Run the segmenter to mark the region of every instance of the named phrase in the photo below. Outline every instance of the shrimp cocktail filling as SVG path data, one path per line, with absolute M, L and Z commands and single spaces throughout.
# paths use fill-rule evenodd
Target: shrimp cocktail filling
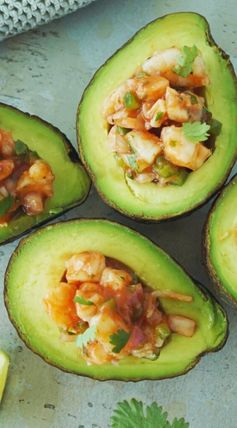
M 49 315 L 60 329 L 62 341 L 73 341 L 88 364 L 95 364 L 114 363 L 127 356 L 154 360 L 158 358 L 161 348 L 170 340 L 172 333 L 188 337 L 193 336 L 196 328 L 195 321 L 179 314 L 166 314 L 162 308 L 158 298 L 171 299 L 189 304 L 193 301 L 191 296 L 177 293 L 169 290 L 153 290 L 142 284 L 133 272 L 123 264 L 100 253 L 94 252 L 82 252 L 73 255 L 65 262 L 66 269 L 60 283 L 54 287 L 44 299 L 45 307 Z
M 29 216 L 37 215 L 43 212 L 46 199 L 53 195 L 53 186 L 54 176 L 50 167 L 46 162 L 39 158 L 37 153 L 30 150 L 26 144 L 20 140 L 14 141 L 10 132 L 0 129 L 0 227 L 7 226 L 10 220 L 22 211 Z
M 199 169 L 212 153 L 210 136 L 215 137 L 220 132 L 221 124 L 217 120 L 213 119 L 205 104 L 205 88 L 209 83 L 203 58 L 195 45 L 191 47 L 185 46 L 181 49 L 174 47 L 161 51 L 156 52 L 142 64 L 134 75 L 118 87 L 113 92 L 105 101 L 103 108 L 103 114 L 108 127 L 108 144 L 119 165 L 125 172 L 125 176 L 139 183 L 149 183 L 182 185 L 187 178 L 190 172 Z

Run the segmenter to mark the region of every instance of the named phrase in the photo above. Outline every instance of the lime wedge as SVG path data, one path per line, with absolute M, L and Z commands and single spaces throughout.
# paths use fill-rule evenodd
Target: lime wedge
M 0 402 L 1 402 L 5 386 L 8 372 L 9 362 L 9 358 L 7 355 L 7 354 L 2 351 L 0 351 Z

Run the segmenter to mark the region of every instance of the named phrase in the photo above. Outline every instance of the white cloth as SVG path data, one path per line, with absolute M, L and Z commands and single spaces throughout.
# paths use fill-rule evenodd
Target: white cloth
M 15 34 L 28 30 L 74 11 L 90 3 L 95 0 L 0 0 L 0 40 Z

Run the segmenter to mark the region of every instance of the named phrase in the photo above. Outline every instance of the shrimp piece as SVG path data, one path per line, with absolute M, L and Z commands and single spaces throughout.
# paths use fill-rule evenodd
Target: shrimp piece
M 81 297 L 92 304 L 88 304 L 88 305 L 76 302 L 76 311 L 79 318 L 84 321 L 88 322 L 96 315 L 98 311 L 98 307 L 104 303 L 103 291 L 99 284 L 91 282 L 84 282 L 76 292 L 75 297 Z
M 154 135 L 148 132 L 132 131 L 126 134 L 126 138 L 132 149 L 136 153 L 137 157 L 143 160 L 148 166 L 152 164 L 158 154 L 162 151 L 160 139 Z
M 134 179 L 135 181 L 141 184 L 153 182 L 154 180 L 158 178 L 158 176 L 154 173 L 139 173 L 141 174 L 137 174 Z
M 109 342 L 111 342 L 111 336 L 119 330 L 122 329 L 125 331 L 128 331 L 127 325 L 123 320 L 121 316 L 117 313 L 110 301 L 107 301 L 101 308 L 98 314 L 93 317 L 90 321 L 90 326 L 96 325 L 96 338 L 103 346 L 106 352 L 112 354 L 113 345 Z
M 7 160 L 1 160 L 0 163 L 0 181 L 5 179 L 10 176 L 14 169 L 14 164 L 13 160 L 9 160 L 11 159 Z
M 65 266 L 67 270 L 66 274 L 66 278 L 68 282 L 83 282 L 87 281 L 92 282 L 99 282 L 103 271 L 106 267 L 105 262 L 105 257 L 101 254 L 97 252 L 82 252 L 72 256 L 69 260 L 66 261 Z
M 47 163 L 42 160 L 36 160 L 31 166 L 28 170 L 24 171 L 18 180 L 16 188 L 16 192 L 20 197 L 24 197 L 27 193 L 36 192 L 41 194 L 45 197 L 50 197 L 53 193 L 52 184 L 54 180 L 54 176 L 50 167 Z
M 117 153 L 122 154 L 131 152 L 129 145 L 125 138 L 125 135 L 121 135 L 118 130 L 117 126 L 113 126 L 110 131 L 108 135 L 108 141 L 111 148 L 111 151 Z
M 44 208 L 44 204 L 42 195 L 36 192 L 29 192 L 31 193 L 27 193 L 23 198 L 21 202 L 23 206 L 24 210 L 27 214 L 28 215 L 37 215 L 43 212 Z
M 196 121 L 200 121 L 202 117 L 203 108 L 204 104 L 204 98 L 200 97 L 195 94 L 186 92 L 180 93 L 175 90 L 171 88 L 167 88 L 165 97 L 167 112 L 169 119 L 179 122 Z
M 144 100 L 151 100 L 155 101 L 159 98 L 160 98 L 164 95 L 166 90 L 169 85 L 169 81 L 165 78 L 160 76 L 155 75 L 157 76 L 144 76 L 146 77 L 136 79 L 136 93 L 139 99 Z
M 159 128 L 163 123 L 163 122 L 167 120 L 166 104 L 165 100 L 161 99 L 158 99 L 154 104 L 148 103 L 143 103 L 142 109 L 143 115 L 146 121 L 145 124 L 146 129 L 148 130 L 153 127 L 154 128 Z M 168 87 L 167 90 L 169 89 Z
M 102 112 L 104 117 L 108 122 L 108 117 L 110 117 L 120 110 L 124 108 L 123 96 L 127 93 L 125 92 L 134 91 L 136 83 L 134 79 L 128 79 L 126 82 L 122 83 L 119 87 L 115 89 L 109 97 L 107 97 L 104 103 Z
M 159 350 L 154 349 L 154 345 L 151 343 L 146 343 L 141 347 L 140 347 L 137 349 L 133 349 L 131 352 L 131 353 L 134 357 L 139 358 L 139 359 L 144 358 L 148 359 L 153 360 L 157 359 L 159 354 L 158 351 Z
M 93 342 L 88 343 L 85 350 L 84 350 L 86 362 L 99 365 L 107 363 L 112 361 L 115 360 L 115 357 L 109 354 L 108 354 L 103 345 L 103 344 L 97 341 L 93 341 Z
M 120 121 L 124 121 L 128 119 L 128 111 L 124 108 L 123 108 L 108 116 L 107 117 L 107 122 L 112 125 L 117 124 L 118 126 L 122 126 L 118 124 L 122 122 Z
M 73 301 L 75 294 L 76 290 L 76 286 L 73 284 L 69 284 L 62 281 L 58 286 L 52 289 L 48 295 L 43 301 L 50 316 L 57 324 L 63 328 L 67 329 L 76 327 L 78 322 L 78 318 L 75 305 Z
M 114 122 L 116 125 L 124 128 L 131 129 L 139 131 L 143 131 L 147 128 L 145 128 L 145 124 L 143 116 L 139 113 L 136 117 L 127 117 L 129 116 L 119 119 L 115 119 Z
M 172 126 L 163 128 L 161 134 L 161 138 L 164 145 L 164 149 L 165 157 L 171 162 L 175 165 L 188 168 L 192 170 L 196 170 L 201 167 L 207 158 L 211 156 L 211 151 L 202 144 L 200 143 L 194 143 L 188 140 L 184 135 L 181 127 L 177 127 L 173 125 Z
M 156 74 L 164 77 L 168 79 L 171 85 L 177 86 L 188 87 L 196 87 L 207 86 L 209 82 L 205 69 L 205 66 L 202 58 L 200 54 L 197 55 L 193 62 L 192 68 L 192 72 L 186 77 L 179 76 L 178 74 L 173 71 L 178 64 L 180 57 L 182 53 L 180 49 L 173 47 L 162 51 L 158 51 L 152 56 L 146 60 L 142 66 L 143 71 L 147 73 L 152 75 Z
M 11 133 L 6 131 L 2 129 L 0 129 L 0 154 L 4 159 L 10 157 L 14 154 L 15 148 L 15 144 L 12 137 Z
M 102 274 L 100 282 L 102 286 L 111 288 L 115 291 L 118 291 L 129 285 L 132 281 L 132 277 L 127 271 L 123 270 L 109 268 L 105 268 Z

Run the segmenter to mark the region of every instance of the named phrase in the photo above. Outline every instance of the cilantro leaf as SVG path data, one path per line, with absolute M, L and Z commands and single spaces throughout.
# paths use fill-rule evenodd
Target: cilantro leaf
M 111 419 L 111 428 L 153 428 L 157 427 L 162 428 L 188 428 L 189 424 L 185 422 L 183 418 L 178 420 L 176 417 L 173 422 L 174 423 L 170 423 L 167 418 L 167 413 L 159 406 L 155 402 L 145 408 L 142 402 L 133 399 L 129 402 L 125 400 L 119 403 L 118 404 Z
M 172 425 L 169 426 L 172 428 L 189 428 L 189 423 L 185 422 L 184 418 L 179 419 L 179 421 L 176 417 L 173 421 Z
M 173 69 L 174 72 L 184 78 L 188 76 L 192 71 L 192 69 L 193 63 L 198 54 L 198 50 L 196 46 L 194 45 L 191 47 L 185 46 L 182 48 L 180 56 L 178 58 L 178 64 Z
M 195 142 L 199 142 L 204 141 L 208 139 L 209 135 L 208 131 L 210 130 L 210 126 L 206 122 L 202 123 L 199 121 L 195 121 L 197 122 L 190 122 L 184 123 L 182 128 L 183 130 L 184 136 L 189 140 L 195 143 Z
M 77 336 L 76 342 L 76 346 L 79 348 L 83 348 L 84 347 L 90 342 L 95 340 L 96 334 L 96 327 L 95 325 L 86 329 L 85 332 Z
M 74 302 L 77 303 L 81 303 L 79 304 L 90 306 L 95 304 L 92 301 L 88 300 L 81 296 L 75 296 L 74 298 Z
M 27 145 L 23 142 L 21 140 L 17 140 L 15 143 L 15 149 L 16 155 L 23 155 L 27 153 L 28 153 L 29 149 Z
M 124 346 L 126 345 L 130 336 L 130 333 L 122 329 L 120 329 L 115 333 L 110 336 L 110 343 L 115 346 L 114 347 L 112 350 L 112 352 L 117 353 L 119 353 Z

